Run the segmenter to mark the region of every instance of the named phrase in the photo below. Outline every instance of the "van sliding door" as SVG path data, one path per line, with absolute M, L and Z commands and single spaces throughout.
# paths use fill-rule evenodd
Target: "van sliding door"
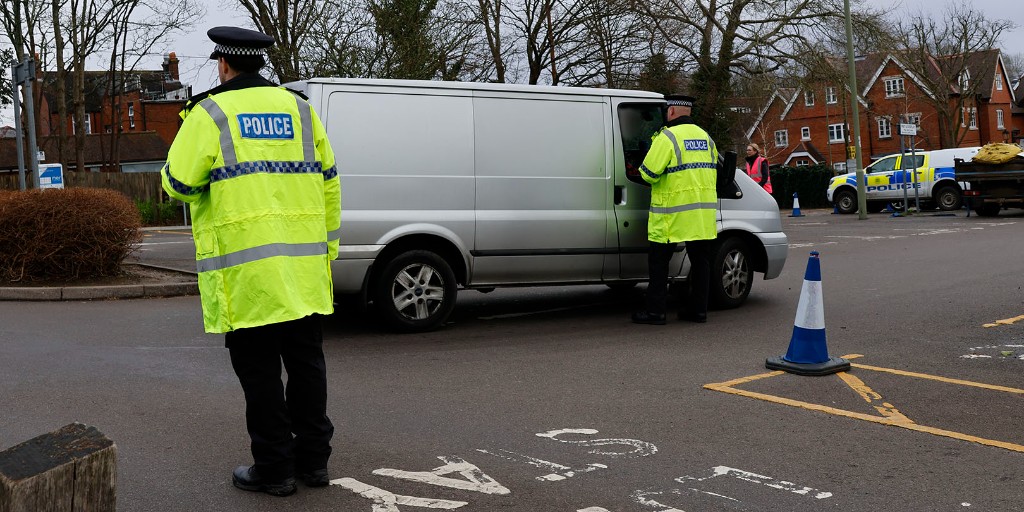
M 474 285 L 497 283 L 562 283 L 600 280 L 606 249 L 606 215 L 610 192 L 607 164 L 604 108 L 603 99 L 598 96 L 542 95 L 516 96 L 498 92 L 474 91 L 476 193 L 476 230 L 474 254 Z

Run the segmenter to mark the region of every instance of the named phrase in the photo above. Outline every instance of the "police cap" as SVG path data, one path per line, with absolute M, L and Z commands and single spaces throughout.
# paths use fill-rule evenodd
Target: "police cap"
M 263 56 L 266 49 L 273 45 L 275 41 L 272 37 L 261 32 L 237 27 L 220 26 L 212 28 L 207 33 L 209 38 L 216 46 L 209 59 L 216 59 L 221 56 Z
M 693 107 L 695 100 L 695 98 L 686 95 L 678 94 L 671 95 L 665 95 L 665 99 L 667 103 L 667 106 Z

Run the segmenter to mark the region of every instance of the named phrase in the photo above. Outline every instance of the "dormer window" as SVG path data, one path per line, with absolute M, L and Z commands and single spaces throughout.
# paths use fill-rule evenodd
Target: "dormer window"
M 965 69 L 963 73 L 961 74 L 960 79 L 960 87 L 962 91 L 968 89 L 970 85 L 970 79 L 971 79 L 969 71 Z
M 804 91 L 805 106 L 810 107 L 814 106 L 815 102 L 815 96 L 813 92 L 809 91 Z
M 902 97 L 905 93 L 903 77 L 889 77 L 884 79 L 885 93 L 886 98 L 898 97 Z

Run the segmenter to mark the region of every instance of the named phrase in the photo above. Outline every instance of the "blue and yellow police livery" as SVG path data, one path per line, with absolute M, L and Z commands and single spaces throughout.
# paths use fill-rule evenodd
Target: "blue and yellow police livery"
M 918 152 L 914 154 L 892 155 L 880 158 L 865 168 L 867 210 L 872 213 L 880 211 L 889 203 L 902 202 L 905 198 L 912 201 L 919 196 L 923 204 L 946 211 L 961 209 L 962 192 L 968 185 L 955 181 L 954 158 L 970 160 L 979 147 Z M 832 177 L 827 190 L 827 199 L 836 206 L 838 213 L 854 213 L 858 210 L 856 172 Z

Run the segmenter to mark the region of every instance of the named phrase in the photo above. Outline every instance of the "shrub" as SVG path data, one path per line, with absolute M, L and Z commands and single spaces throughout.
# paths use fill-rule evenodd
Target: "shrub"
M 794 191 L 798 194 L 801 208 L 812 207 L 831 207 L 827 200 L 826 192 L 830 180 L 835 174 L 832 168 L 822 164 L 812 166 L 790 167 L 781 167 L 770 171 L 773 191 L 773 195 L 781 208 L 792 208 Z
M 150 200 L 135 200 L 135 204 L 140 214 L 142 225 L 147 226 L 180 225 L 184 222 L 182 202 L 172 199 L 167 201 L 157 202 Z
M 117 191 L 89 188 L 72 188 L 56 190 L 33 190 L 0 194 L 0 225 L 5 226 L 0 232 L 0 280 L 12 281 L 61 280 L 118 275 L 123 260 L 133 251 L 133 245 L 141 240 L 140 217 L 136 208 L 126 196 Z

